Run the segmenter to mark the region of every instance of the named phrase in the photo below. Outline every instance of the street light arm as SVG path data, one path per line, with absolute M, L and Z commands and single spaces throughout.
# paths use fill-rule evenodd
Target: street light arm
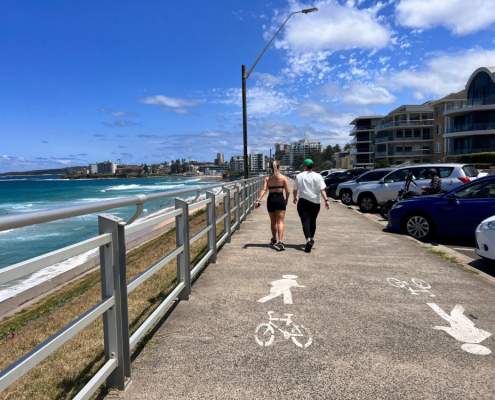
M 247 72 L 245 78 L 246 79 L 248 79 L 251 74 L 263 56 L 271 45 L 275 39 L 276 37 L 285 26 L 291 17 L 295 15 L 295 14 L 302 13 L 302 11 L 297 11 L 289 14 L 287 17 L 274 34 L 270 40 L 262 50 L 259 54 L 251 67 Z

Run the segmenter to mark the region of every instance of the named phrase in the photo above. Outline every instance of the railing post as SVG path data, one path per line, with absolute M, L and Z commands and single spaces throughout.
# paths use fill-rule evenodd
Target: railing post
M 246 183 L 244 180 L 242 183 L 242 213 L 241 218 L 244 219 L 247 213 L 246 210 L 247 204 L 247 200 L 246 191 L 247 193 L 246 187 Z
M 177 266 L 177 278 L 179 282 L 182 282 L 186 285 L 177 298 L 181 300 L 188 300 L 191 292 L 190 252 L 189 229 L 189 206 L 187 202 L 179 198 L 175 198 L 175 209 L 181 209 L 182 213 L 176 217 L 176 244 L 177 248 L 183 245 L 183 251 L 178 255 L 176 260 Z
M 100 234 L 108 233 L 112 234 L 112 243 L 100 247 L 100 261 L 102 296 L 104 300 L 113 296 L 115 300 L 115 305 L 103 314 L 105 360 L 116 357 L 118 364 L 116 370 L 107 378 L 107 386 L 121 390 L 125 390 L 126 379 L 131 377 L 128 319 L 128 307 L 126 270 L 125 221 L 111 215 L 99 215 L 98 220 Z
M 208 251 L 212 251 L 212 254 L 210 258 L 210 262 L 216 263 L 217 251 L 216 226 L 216 206 L 215 202 L 216 198 L 215 193 L 208 191 L 206 194 L 206 198 L 212 200 L 207 206 L 207 226 L 210 226 L 211 228 L 208 233 Z
M 231 241 L 231 193 L 230 189 L 225 187 L 223 190 L 225 194 L 223 203 L 224 205 L 224 214 L 226 214 L 226 216 L 224 220 L 224 230 L 227 235 L 227 237 L 226 241 L 229 242 Z
M 236 185 L 235 188 L 234 198 L 235 208 L 236 206 L 235 213 L 236 229 L 240 229 L 240 218 L 241 214 L 240 203 L 240 190 L 239 185 Z

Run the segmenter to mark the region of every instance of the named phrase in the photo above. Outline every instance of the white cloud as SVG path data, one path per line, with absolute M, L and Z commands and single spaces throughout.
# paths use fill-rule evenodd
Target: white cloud
M 298 14 L 293 17 L 284 29 L 282 38 L 275 43 L 276 47 L 286 50 L 288 66 L 283 72 L 291 78 L 306 77 L 310 81 L 321 81 L 332 69 L 328 58 L 336 51 L 358 48 L 363 49 L 376 49 L 385 47 L 391 41 L 391 33 L 388 28 L 379 23 L 377 15 L 379 7 L 366 8 L 358 9 L 354 1 L 349 2 L 345 6 L 334 0 L 320 0 L 311 5 L 320 8 L 318 12 L 306 15 Z M 270 29 L 265 32 L 265 39 L 269 38 L 285 17 L 286 12 L 279 11 Z M 290 1 L 290 11 L 303 9 L 308 6 L 297 1 Z
M 397 22 L 402 25 L 413 28 L 418 28 L 425 29 L 437 26 L 442 26 L 459 35 L 465 35 L 479 31 L 488 27 L 495 22 L 495 5 L 494 0 L 401 0 L 397 7 L 396 12 Z
M 295 99 L 292 99 L 282 92 L 271 88 L 256 86 L 255 87 L 249 88 L 247 93 L 248 111 L 248 115 L 255 116 L 264 116 L 275 113 L 280 114 L 285 114 L 291 111 L 296 103 Z M 237 88 L 230 88 L 225 93 L 225 97 L 219 101 L 221 103 L 241 106 L 241 90 Z
M 443 96 L 452 92 L 462 90 L 470 76 L 477 68 L 484 66 L 491 66 L 495 65 L 495 50 L 473 49 L 458 53 L 443 55 L 431 55 L 424 68 L 420 70 L 405 69 L 396 73 L 383 77 L 380 81 L 382 85 L 394 89 L 410 88 L 423 95 L 427 95 Z
M 296 52 L 317 51 L 332 51 L 356 48 L 365 48 L 370 49 L 381 48 L 387 45 L 390 39 L 390 31 L 376 20 L 376 10 L 368 9 L 358 9 L 351 6 L 343 6 L 334 0 L 323 0 L 315 3 L 315 7 L 319 8 L 318 12 L 305 15 L 296 15 L 287 26 L 283 40 L 277 45 Z M 291 4 L 294 10 L 305 8 L 299 3 L 295 2 Z
M 142 103 L 150 105 L 156 105 L 161 106 L 167 109 L 171 109 L 173 111 L 177 113 L 187 113 L 189 107 L 197 106 L 198 102 L 196 100 L 184 99 L 170 97 L 162 95 L 155 95 L 153 96 L 149 96 L 141 99 Z
M 395 97 L 385 88 L 373 84 L 353 83 L 350 87 L 343 90 L 343 101 L 347 104 L 362 105 L 385 104 L 390 104 L 395 101 Z
M 348 136 L 349 124 L 356 116 L 355 114 L 347 112 L 340 113 L 331 111 L 321 104 L 313 101 L 308 101 L 301 104 L 298 110 L 300 116 L 311 120 L 311 122 L 315 122 L 324 126 L 328 131 L 341 133 Z

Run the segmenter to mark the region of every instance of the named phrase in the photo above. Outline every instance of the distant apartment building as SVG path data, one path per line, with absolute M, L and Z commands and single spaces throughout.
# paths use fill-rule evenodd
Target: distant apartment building
M 249 155 L 249 169 L 250 173 L 261 173 L 265 171 L 266 171 L 266 159 L 263 153 L 253 153 Z
M 242 156 L 232 156 L 230 162 L 230 170 L 235 173 L 240 173 L 244 172 L 244 157 Z
M 315 153 L 321 153 L 321 143 L 317 141 L 311 141 L 304 139 L 291 144 L 289 151 L 289 161 L 292 166 L 298 160 L 303 160 L 308 157 Z
M 114 163 L 110 161 L 104 161 L 106 162 L 95 163 L 89 164 L 89 173 L 94 175 L 98 174 L 107 175 L 115 175 L 117 169 L 117 165 Z
M 433 161 L 433 133 L 435 129 L 435 122 L 433 116 L 433 106 L 428 103 L 421 105 L 402 105 L 391 112 L 378 123 L 375 128 L 375 143 L 374 150 L 375 164 L 381 160 L 386 162 L 391 165 L 401 164 L 407 162 L 417 163 Z
M 456 93 L 452 93 L 438 100 L 432 101 L 431 103 L 434 109 L 434 117 L 435 127 L 433 137 L 433 161 L 438 162 L 446 161 L 446 157 L 445 132 L 447 124 L 447 118 L 446 114 L 449 110 L 461 107 L 466 101 L 466 90 L 461 91 Z
M 467 83 L 465 89 L 466 97 L 464 102 L 458 102 L 450 105 L 444 114 L 446 118 L 444 135 L 445 143 L 445 151 L 447 160 L 454 160 L 459 156 L 485 152 L 491 152 L 495 151 L 495 67 L 483 67 L 474 71 Z
M 215 161 L 215 165 L 219 166 L 223 166 L 224 164 L 224 154 L 222 153 L 217 153 L 217 155 Z
M 336 154 L 335 158 L 336 168 L 339 169 L 348 169 L 353 168 L 353 157 L 349 151 L 344 151 Z
M 350 134 L 353 138 L 351 142 L 350 160 L 352 167 L 359 167 L 370 168 L 374 166 L 374 144 L 375 128 L 379 122 L 383 119 L 383 116 L 363 116 L 354 119 L 351 123 L 353 128 Z
M 98 174 L 113 175 L 115 174 L 117 169 L 117 165 L 114 163 L 110 161 L 107 161 L 103 162 L 97 163 L 97 170 Z
M 283 166 L 290 166 L 290 146 L 289 144 L 281 143 L 276 143 L 275 146 L 275 159 L 279 161 L 282 167 Z

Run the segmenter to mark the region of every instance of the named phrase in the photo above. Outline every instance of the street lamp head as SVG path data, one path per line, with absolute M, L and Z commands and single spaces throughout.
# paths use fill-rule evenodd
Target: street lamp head
M 319 11 L 319 9 L 315 7 L 311 8 L 301 10 L 301 13 L 306 14 Z

